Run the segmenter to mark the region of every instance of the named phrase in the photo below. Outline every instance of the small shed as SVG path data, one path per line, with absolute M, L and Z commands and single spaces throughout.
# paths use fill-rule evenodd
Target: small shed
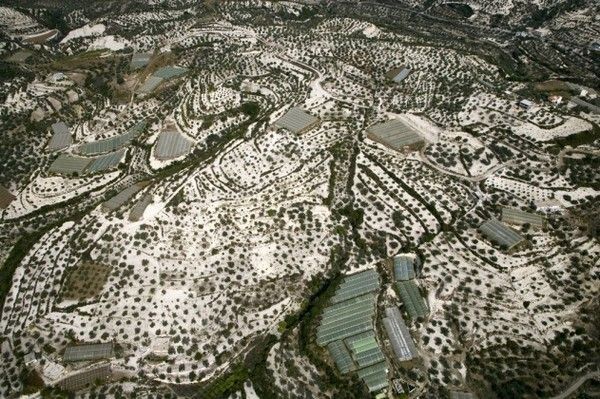
M 518 102 L 520 107 L 526 110 L 530 110 L 535 104 L 531 101 L 527 99 L 523 99 Z

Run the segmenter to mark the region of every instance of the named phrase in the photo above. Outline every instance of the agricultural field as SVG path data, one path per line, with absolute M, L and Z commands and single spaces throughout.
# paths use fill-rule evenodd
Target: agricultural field
M 495 399 L 549 397 L 579 389 L 583 395 L 596 392 L 599 369 L 600 163 L 599 71 L 590 44 L 599 27 L 593 2 L 538 2 L 479 0 L 466 3 L 423 2 L 209 1 L 124 2 L 118 10 L 96 1 L 86 3 L 27 0 L 18 5 L 11 0 L 0 9 L 0 128 L 0 397 L 76 395 L 80 397 L 296 398 L 426 398 L 475 397 Z M 103 353 L 74 359 L 71 353 L 96 349 Z M 557 65 L 545 61 L 545 51 L 553 51 Z

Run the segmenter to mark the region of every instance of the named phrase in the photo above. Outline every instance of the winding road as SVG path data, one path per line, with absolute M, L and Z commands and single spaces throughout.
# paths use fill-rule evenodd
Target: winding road
M 577 391 L 580 386 L 590 379 L 600 379 L 600 371 L 593 371 L 595 372 L 590 372 L 582 376 L 576 380 L 567 388 L 563 392 L 556 396 L 551 397 L 550 399 L 567 399 L 571 395 Z

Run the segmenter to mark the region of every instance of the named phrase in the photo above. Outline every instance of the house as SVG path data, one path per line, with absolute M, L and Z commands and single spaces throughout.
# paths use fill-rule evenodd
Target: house
M 535 104 L 531 101 L 526 99 L 523 99 L 519 101 L 518 105 L 522 108 L 526 110 L 530 110 Z
M 562 96 L 556 95 L 552 95 L 548 97 L 548 100 L 552 103 L 556 105 L 559 105 L 562 101 Z

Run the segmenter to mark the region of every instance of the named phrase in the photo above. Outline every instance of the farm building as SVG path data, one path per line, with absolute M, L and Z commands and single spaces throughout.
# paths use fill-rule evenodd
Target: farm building
M 69 155 L 65 154 L 61 154 L 49 167 L 49 172 L 59 174 L 71 176 L 72 175 L 81 175 L 86 169 L 92 160 L 91 158 L 86 158 Z
M 72 138 L 71 134 L 70 129 L 64 122 L 57 122 L 51 126 L 53 133 L 52 137 L 49 142 L 48 147 L 49 150 L 52 151 L 60 150 L 69 147 L 72 143 Z
M 350 351 L 352 358 L 359 368 L 365 367 L 385 360 L 385 357 L 380 349 L 375 337 L 374 331 L 372 330 L 347 338 L 345 341 L 346 346 Z
M 369 270 L 345 277 L 343 281 L 337 289 L 335 295 L 332 299 L 333 303 L 341 302 L 376 290 L 379 288 L 379 274 L 374 270 Z
M 401 83 L 403 80 L 407 78 L 411 71 L 410 69 L 405 66 L 400 66 L 402 67 L 395 68 L 386 73 L 386 77 L 390 80 L 394 81 L 396 83 Z
M 550 95 L 548 98 L 548 100 L 552 103 L 556 105 L 559 105 L 562 101 L 562 96 L 556 95 Z
M 404 122 L 398 119 L 393 119 L 386 122 L 374 125 L 367 129 L 367 136 L 372 140 L 380 143 L 398 151 L 405 150 L 405 149 L 414 150 L 419 149 L 425 142 L 424 138 L 411 127 Z
M 532 228 L 542 229 L 545 224 L 545 218 L 541 215 L 536 214 L 527 212 L 514 208 L 502 207 L 502 222 L 509 224 L 518 225 L 529 224 Z
M 132 140 L 136 138 L 146 127 L 146 121 L 144 120 L 139 122 L 130 128 L 124 133 L 114 137 L 80 145 L 78 149 L 81 154 L 86 155 L 94 155 L 114 151 L 130 144 Z
M 397 306 L 385 309 L 386 316 L 383 320 L 383 323 L 395 354 L 399 361 L 407 361 L 417 356 L 417 351 L 414 342 Z
M 152 56 L 152 53 L 140 53 L 137 52 L 133 53 L 132 58 L 130 65 L 130 70 L 132 70 L 133 71 L 144 67 L 147 66 Z
M 0 208 L 5 209 L 10 205 L 10 203 L 16 199 L 16 197 L 7 189 L 4 186 L 0 185 Z
M 169 349 L 171 340 L 171 336 L 156 336 L 152 341 L 150 349 L 152 354 L 159 357 L 165 357 L 169 355 Z
M 412 280 L 407 281 L 400 281 L 396 283 L 406 310 L 412 319 L 416 319 L 420 317 L 425 317 L 429 312 L 424 300 L 421 295 L 417 286 Z
M 346 338 L 356 334 L 373 329 L 373 317 L 375 309 L 375 294 L 369 293 L 343 302 L 340 302 L 326 308 L 323 312 L 322 319 L 317 331 L 317 344 L 323 346 L 333 341 Z
M 342 340 L 340 340 L 331 342 L 326 346 L 337 367 L 339 371 L 343 374 L 345 374 L 356 369 L 354 362 L 346 346 Z
M 108 211 L 112 211 L 117 209 L 123 205 L 128 201 L 136 194 L 141 190 L 148 185 L 148 182 L 140 182 L 130 186 L 119 193 L 107 201 L 102 205 L 103 210 Z
M 58 382 L 57 385 L 61 387 L 61 389 L 72 392 L 77 391 L 98 381 L 106 381 L 111 375 L 111 369 L 109 364 L 105 364 L 69 376 Z
M 387 366 L 385 362 L 381 362 L 371 366 L 358 370 L 357 375 L 364 381 L 368 388 L 370 392 L 374 392 L 382 389 L 388 386 L 387 370 Z
M 320 119 L 307 113 L 299 107 L 292 107 L 283 116 L 274 122 L 275 126 L 286 129 L 295 134 L 301 134 L 320 125 Z
M 526 99 L 522 99 L 518 104 L 520 107 L 526 110 L 530 110 L 535 104 L 531 101 Z
M 64 73 L 60 72 L 56 72 L 56 73 L 51 74 L 47 81 L 50 81 L 52 83 L 69 82 L 70 82 L 69 78 Z
M 598 92 L 592 88 L 580 85 L 575 83 L 569 82 L 564 82 L 570 91 L 574 92 L 579 94 L 579 96 L 584 97 L 588 96 L 595 97 L 598 95 Z
M 415 278 L 415 257 L 408 255 L 399 255 L 394 257 L 393 261 L 394 273 L 394 277 L 396 281 L 401 281 L 413 279 Z
M 524 238 L 514 230 L 496 219 L 490 219 L 482 224 L 479 228 L 480 232 L 489 240 L 502 246 L 510 250 L 525 242 Z
M 63 361 L 68 362 L 89 361 L 109 358 L 113 356 L 113 343 L 100 343 L 98 344 L 92 344 L 72 345 L 67 347 L 63 356 Z
M 191 149 L 192 142 L 184 137 L 183 135 L 175 131 L 164 131 L 166 132 L 161 132 L 158 138 L 154 149 L 155 157 L 160 160 L 168 160 L 177 158 L 188 154 Z
M 402 385 L 402 383 L 400 379 L 394 379 L 392 382 L 393 389 L 396 394 L 400 394 L 405 393 L 405 391 Z
M 93 158 L 89 165 L 87 167 L 85 171 L 89 173 L 94 173 L 107 171 L 116 168 L 124 157 L 126 151 L 127 150 L 124 149 L 104 155 Z
M 450 391 L 450 398 L 453 399 L 477 399 L 477 398 L 473 393 L 462 391 Z

